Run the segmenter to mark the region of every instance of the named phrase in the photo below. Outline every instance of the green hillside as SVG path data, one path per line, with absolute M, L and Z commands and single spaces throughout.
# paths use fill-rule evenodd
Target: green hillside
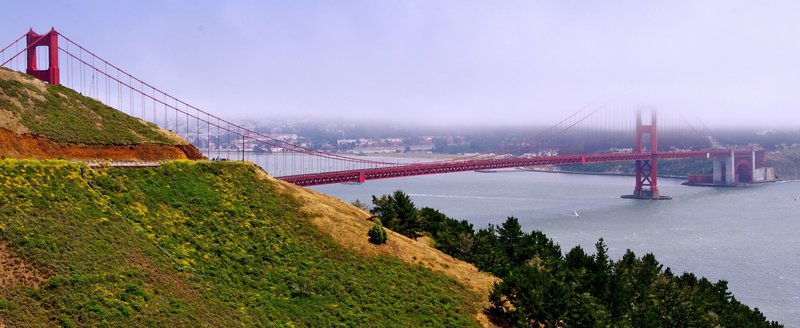
M 777 146 L 778 150 L 772 152 L 768 152 L 766 156 L 767 165 L 775 168 L 775 172 L 780 179 L 784 179 L 793 180 L 800 179 L 800 144 L 784 145 Z
M 27 268 L 31 280 L 0 283 L 0 325 L 21 326 L 201 326 L 224 327 L 249 326 L 434 326 L 466 327 L 477 325 L 474 318 L 475 304 L 485 295 L 477 295 L 441 274 L 385 256 L 364 257 L 338 245 L 327 235 L 316 230 L 293 197 L 280 193 L 275 183 L 261 178 L 253 165 L 237 163 L 175 162 L 148 169 L 111 169 L 95 171 L 81 165 L 60 161 L 7 160 L 0 161 L 0 243 L 16 256 L 16 268 Z M 8 265 L 1 270 L 15 269 Z
M 111 145 L 129 145 L 145 143 L 168 144 L 187 144 L 185 141 L 156 126 L 125 114 L 107 106 L 96 100 L 81 95 L 75 91 L 64 87 L 46 84 L 30 76 L 21 74 L 5 68 L 0 68 L 0 127 L 16 132 L 40 136 L 62 144 Z

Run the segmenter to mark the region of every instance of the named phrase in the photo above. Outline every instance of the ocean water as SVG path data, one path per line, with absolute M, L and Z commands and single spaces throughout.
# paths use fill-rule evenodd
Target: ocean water
M 502 223 L 509 216 L 518 217 L 525 230 L 541 230 L 561 245 L 564 251 L 578 244 L 588 251 L 593 251 L 595 242 L 602 237 L 608 246 L 611 257 L 617 259 L 629 248 L 639 256 L 652 251 L 660 262 L 677 274 L 686 271 L 714 280 L 728 280 L 729 288 L 738 300 L 765 313 L 769 320 L 777 320 L 789 327 L 800 327 L 800 191 L 800 182 L 783 182 L 740 188 L 683 187 L 678 180 L 659 179 L 661 193 L 674 198 L 667 201 L 646 201 L 621 199 L 619 195 L 632 193 L 633 177 L 590 176 L 505 170 L 493 173 L 468 172 L 370 181 L 360 185 L 326 185 L 312 188 L 348 202 L 358 199 L 369 204 L 372 195 L 387 194 L 399 189 L 409 194 L 418 207 L 427 206 L 438 209 L 452 218 L 469 220 L 477 228 Z

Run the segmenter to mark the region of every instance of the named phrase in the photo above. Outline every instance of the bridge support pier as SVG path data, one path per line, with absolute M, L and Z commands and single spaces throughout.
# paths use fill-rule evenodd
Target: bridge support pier
M 643 153 L 643 140 L 645 135 L 649 135 L 650 141 L 650 146 L 649 151 L 651 155 L 649 160 L 636 160 L 636 182 L 633 194 L 620 196 L 623 198 L 630 199 L 659 200 L 668 200 L 672 197 L 660 195 L 657 182 L 658 163 L 657 152 L 657 116 L 655 111 L 651 111 L 651 121 L 649 125 L 642 124 L 641 111 L 637 111 L 636 118 L 636 140 L 634 153 Z
M 724 186 L 732 186 L 736 184 L 735 174 L 735 159 L 734 152 L 732 149 L 731 152 L 730 157 L 716 158 L 713 159 L 713 185 Z
M 724 151 L 716 150 L 713 159 L 713 170 L 711 174 L 691 175 L 684 184 L 695 186 L 728 187 L 744 186 L 755 183 L 773 182 L 779 180 L 775 173 L 774 168 L 765 166 L 765 151 L 755 149 L 747 150 L 738 150 L 732 149 L 728 151 Z M 709 153 L 706 158 L 712 158 Z

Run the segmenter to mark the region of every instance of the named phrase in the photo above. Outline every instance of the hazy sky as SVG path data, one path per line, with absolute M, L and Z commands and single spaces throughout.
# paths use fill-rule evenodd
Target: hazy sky
M 3 4 L 0 14 L 0 42 L 3 46 L 31 28 L 40 33 L 52 27 L 120 67 L 198 107 L 225 116 L 347 118 L 467 124 L 535 124 L 554 121 L 588 103 L 609 101 L 693 113 L 710 125 L 754 124 L 767 126 L 782 125 L 800 127 L 800 1 L 573 1 L 569 0 L 539 1 L 381 1 L 59 1 L 15 1 Z

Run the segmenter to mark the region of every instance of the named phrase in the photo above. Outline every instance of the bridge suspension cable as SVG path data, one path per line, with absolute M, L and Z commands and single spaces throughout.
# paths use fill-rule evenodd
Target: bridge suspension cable
M 640 160 L 641 154 L 631 154 L 636 125 L 629 115 L 610 110 L 608 104 L 596 105 L 587 104 L 556 123 L 530 135 L 507 140 L 488 152 L 423 163 L 405 163 L 354 157 L 326 151 L 319 145 L 298 142 L 296 136 L 289 134 L 277 136 L 253 126 L 239 124 L 198 108 L 138 78 L 92 52 L 63 34 L 56 34 L 63 42 L 50 44 L 65 61 L 60 63 L 37 63 L 32 67 L 61 66 L 49 82 L 66 86 L 118 110 L 171 131 L 189 141 L 208 158 L 228 160 L 250 160 L 259 165 L 272 175 L 305 185 L 320 183 L 345 182 L 362 182 L 366 179 L 461 171 L 470 169 L 503 168 L 514 166 L 580 164 L 607 161 Z M 24 57 L 38 59 L 35 48 L 56 32 L 52 30 L 49 34 L 40 35 L 30 32 L 21 36 L 0 50 L 1 66 L 20 71 L 27 64 L 30 72 L 31 63 L 20 64 Z M 660 132 L 669 139 L 670 130 L 675 130 L 675 140 L 686 136 L 686 127 L 700 134 L 688 121 L 661 117 Z M 698 152 L 672 154 L 673 158 L 692 158 L 711 155 Z M 600 139 L 615 149 L 601 149 Z M 602 154 L 586 155 L 594 151 Z M 27 36 L 27 45 L 22 41 Z

